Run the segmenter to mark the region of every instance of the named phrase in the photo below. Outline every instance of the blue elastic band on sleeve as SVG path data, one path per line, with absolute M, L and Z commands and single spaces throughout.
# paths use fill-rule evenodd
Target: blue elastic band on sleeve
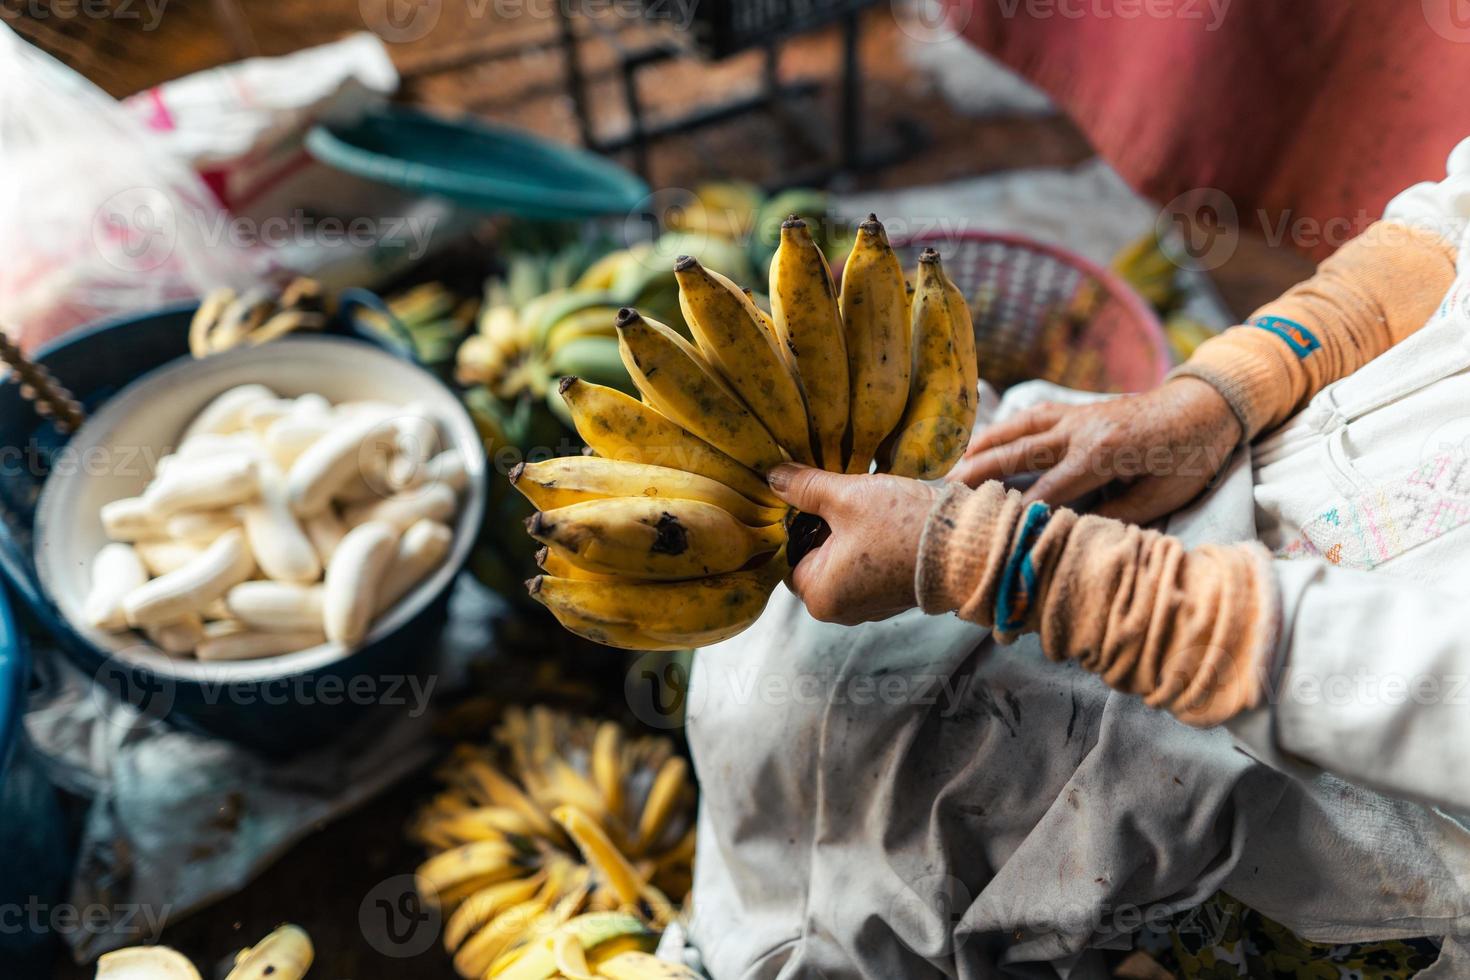
M 1299 359 L 1303 359 L 1314 351 L 1320 349 L 1321 345 L 1317 338 L 1304 326 L 1285 318 L 1267 315 L 1262 315 L 1248 320 L 1248 325 L 1257 327 L 1274 334 L 1286 342 Z

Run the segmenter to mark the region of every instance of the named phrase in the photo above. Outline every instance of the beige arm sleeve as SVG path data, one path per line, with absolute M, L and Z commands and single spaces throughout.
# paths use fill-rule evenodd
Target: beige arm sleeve
M 1329 382 L 1346 376 L 1422 327 L 1442 300 L 1454 280 L 1457 250 L 1437 234 L 1393 221 L 1379 221 L 1322 263 L 1314 276 L 1254 313 L 1245 325 L 1232 328 L 1201 345 L 1191 358 L 1170 376 L 1195 376 L 1217 387 L 1240 419 L 1247 440 L 1285 421 Z
M 956 611 L 961 617 L 992 628 L 1003 644 L 1024 633 L 1039 633 L 1043 651 L 1054 660 L 1074 660 L 1118 690 L 1140 696 L 1150 705 L 1167 709 L 1191 725 L 1215 725 L 1257 704 L 1264 688 L 1267 660 L 1279 633 L 1278 599 L 1269 554 L 1259 543 L 1186 549 L 1178 539 L 1117 521 L 1023 502 L 1020 494 L 991 481 L 972 491 L 959 484 L 949 484 L 928 519 L 921 541 L 915 589 L 920 606 L 929 613 Z

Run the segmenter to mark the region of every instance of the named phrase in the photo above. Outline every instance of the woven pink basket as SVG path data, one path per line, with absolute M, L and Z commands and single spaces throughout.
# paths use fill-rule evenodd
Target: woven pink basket
M 893 243 L 905 269 L 914 269 L 920 251 L 927 246 L 939 251 L 946 271 L 969 300 L 974 320 L 980 376 L 1000 390 L 1020 382 L 1038 378 L 1074 388 L 1102 392 L 1142 391 L 1158 385 L 1172 364 L 1161 322 L 1145 301 L 1115 274 L 1065 249 L 1011 234 L 966 233 L 923 235 Z

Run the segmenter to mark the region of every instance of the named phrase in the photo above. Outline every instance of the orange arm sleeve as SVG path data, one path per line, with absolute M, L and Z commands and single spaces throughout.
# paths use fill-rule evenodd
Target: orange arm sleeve
M 1322 263 L 1315 275 L 1257 311 L 1244 325 L 1235 327 L 1206 342 L 1170 376 L 1195 376 L 1217 387 L 1240 420 L 1247 440 L 1284 422 L 1327 384 L 1351 373 L 1425 325 L 1455 279 L 1457 249 L 1437 234 L 1397 222 L 1379 221 Z
M 1268 552 L 1259 543 L 1186 549 L 1177 538 L 1108 519 L 1022 502 L 1020 493 L 990 481 L 974 491 L 949 483 L 925 526 L 915 587 L 920 606 L 930 613 L 956 611 L 963 618 L 992 628 L 1003 644 L 1024 633 L 1039 633 L 1043 650 L 1054 660 L 1074 660 L 1118 690 L 1140 696 L 1150 705 L 1167 709 L 1188 723 L 1207 727 L 1256 705 L 1264 688 L 1265 666 L 1279 634 L 1278 598 Z

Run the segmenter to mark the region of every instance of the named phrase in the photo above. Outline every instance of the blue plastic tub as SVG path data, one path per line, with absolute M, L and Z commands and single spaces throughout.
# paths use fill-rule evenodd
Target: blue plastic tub
M 32 530 L 36 502 L 51 461 L 68 440 L 50 422 L 40 419 L 13 385 L 0 385 L 0 544 L 0 572 L 56 642 L 59 649 L 98 683 L 146 712 L 193 731 L 224 738 L 270 756 L 284 756 L 314 749 L 372 710 L 403 710 L 415 691 L 431 684 L 433 642 L 446 618 L 450 589 L 445 590 L 398 630 L 315 670 L 282 671 L 264 680 L 198 682 L 156 673 L 104 651 L 73 630 L 43 589 L 32 556 Z M 195 305 L 189 302 L 149 314 L 109 322 L 73 333 L 33 355 L 91 411 L 139 376 L 187 354 L 187 331 Z M 355 697 L 348 685 L 361 676 L 380 682 L 380 696 Z M 354 332 L 338 324 L 332 332 Z M 359 295 L 354 302 L 373 304 Z
M 55 935 L 47 926 L 51 912 L 64 898 L 72 858 L 57 795 L 44 775 L 25 738 L 21 724 L 29 680 L 28 650 L 14 619 L 5 588 L 0 585 L 0 842 L 0 964 L 0 976 L 45 977 L 55 952 Z

